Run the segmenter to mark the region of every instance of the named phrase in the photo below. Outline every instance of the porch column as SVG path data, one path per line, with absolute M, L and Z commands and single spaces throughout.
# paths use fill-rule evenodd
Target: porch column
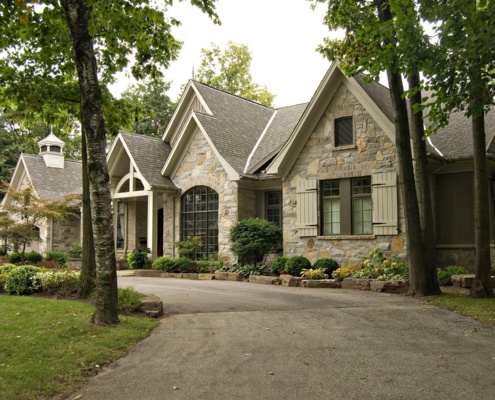
M 147 224 L 147 242 L 151 252 L 150 256 L 152 260 L 156 259 L 157 255 L 157 227 L 158 223 L 157 214 L 158 209 L 157 205 L 158 201 L 158 194 L 151 190 L 148 194 L 148 200 L 147 215 L 148 219 Z

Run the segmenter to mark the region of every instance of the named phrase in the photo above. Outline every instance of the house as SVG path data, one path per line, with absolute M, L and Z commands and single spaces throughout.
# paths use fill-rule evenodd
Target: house
M 36 193 L 41 199 L 50 200 L 60 199 L 71 194 L 80 195 L 82 191 L 82 175 L 81 162 L 65 160 L 63 152 L 65 144 L 51 132 L 47 137 L 38 142 L 39 150 L 39 155 L 21 154 L 9 184 L 17 191 L 31 186 Z M 48 251 L 55 250 L 68 250 L 71 243 L 80 241 L 81 236 L 80 207 L 76 205 L 72 211 L 73 215 L 63 221 L 43 220 L 36 228 L 39 232 L 41 241 L 32 243 L 25 251 L 36 251 L 44 254 Z M 0 205 L 0 212 L 7 213 L 4 209 L 12 200 L 7 192 Z
M 150 247 L 152 259 L 162 255 L 176 256 L 176 242 L 195 236 L 202 238 L 204 256 L 214 256 L 229 264 L 237 262 L 229 246 L 229 229 L 246 217 L 265 218 L 283 228 L 283 251 L 286 256 L 304 255 L 312 261 L 322 257 L 331 257 L 342 263 L 358 262 L 377 246 L 389 254 L 405 255 L 407 251 L 403 205 L 398 185 L 398 169 L 395 141 L 394 117 L 388 89 L 377 83 L 365 83 L 361 76 L 349 78 L 340 71 L 337 64 L 332 64 L 309 103 L 277 109 L 269 108 L 194 81 L 189 82 L 162 137 L 152 138 L 121 132 L 114 141 L 107 157 L 114 202 L 117 256 L 123 259 L 126 253 L 141 246 Z M 469 141 L 469 121 L 457 115 L 449 126 L 428 141 L 435 199 L 434 203 L 440 262 L 447 264 L 472 265 L 474 236 L 472 185 L 472 145 Z M 491 134 L 486 150 L 491 151 L 493 138 Z M 487 126 L 493 130 L 492 120 L 487 118 Z M 490 160 L 490 174 L 495 165 Z

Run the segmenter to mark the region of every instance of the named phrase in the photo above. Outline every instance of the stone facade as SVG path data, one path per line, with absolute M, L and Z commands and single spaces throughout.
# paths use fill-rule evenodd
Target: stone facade
M 231 252 L 228 238 L 231 227 L 238 223 L 239 213 L 238 203 L 244 201 L 236 182 L 229 180 L 227 173 L 202 133 L 197 130 L 173 178 L 174 183 L 181 189 L 181 194 L 196 186 L 208 186 L 219 194 L 219 219 L 218 226 L 219 230 L 218 241 L 219 245 L 218 252 L 219 259 L 228 264 L 235 263 L 235 258 Z M 164 213 L 165 217 L 164 226 L 167 231 L 164 237 L 165 246 L 164 255 L 170 255 L 174 254 L 167 237 L 173 237 L 173 242 L 181 241 L 180 228 L 181 196 L 173 198 L 167 196 L 164 205 Z M 167 212 L 172 206 L 172 202 L 176 212 Z M 248 197 L 246 203 L 251 203 Z
M 71 243 L 80 242 L 80 229 L 81 231 L 80 223 L 80 219 L 77 217 L 70 217 L 63 221 L 54 222 L 52 228 L 52 250 L 61 250 L 65 251 L 69 250 Z
M 341 264 L 358 262 L 377 246 L 387 254 L 404 255 L 406 247 L 404 235 L 373 235 L 298 237 L 296 223 L 297 202 L 296 189 L 298 182 L 309 179 L 326 180 L 368 176 L 383 172 L 397 172 L 398 168 L 397 164 L 395 146 L 345 85 L 341 85 L 313 131 L 289 174 L 283 183 L 283 212 L 284 252 L 285 256 L 304 255 L 313 262 L 322 257 L 331 257 Z M 354 144 L 335 148 L 334 143 L 334 119 L 349 116 L 353 117 L 354 135 Z M 399 231 L 404 231 L 403 215 L 399 195 Z

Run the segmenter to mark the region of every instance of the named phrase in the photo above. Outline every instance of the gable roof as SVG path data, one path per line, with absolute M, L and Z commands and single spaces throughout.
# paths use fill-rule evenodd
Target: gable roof
M 160 172 L 168 157 L 171 151 L 170 145 L 164 142 L 159 138 L 136 134 L 121 132 L 119 135 L 124 143 L 135 166 L 138 171 L 152 188 L 161 189 L 178 189 L 168 176 L 162 176 Z
M 439 155 L 449 160 L 455 160 L 468 159 L 473 157 L 473 144 L 471 119 L 466 117 L 463 112 L 452 112 L 449 117 L 449 123 L 446 127 L 439 129 L 437 133 L 430 135 L 428 139 L 429 145 L 427 150 L 431 153 Z M 486 149 L 488 149 L 493 139 L 495 132 L 495 110 L 491 109 L 485 116 L 486 142 Z M 425 126 L 430 126 L 429 122 L 425 117 Z
M 244 170 L 245 173 L 253 174 L 279 152 L 282 147 L 287 141 L 309 103 L 304 103 L 296 105 L 277 109 L 251 153 Z
M 82 194 L 82 163 L 79 161 L 64 161 L 64 168 L 55 168 L 47 167 L 42 156 L 38 155 L 21 154 L 20 162 L 16 168 L 16 172 L 20 163 L 23 163 L 27 175 L 37 193 L 41 198 L 53 200 L 62 198 L 70 194 Z
M 340 71 L 338 62 L 333 62 L 324 77 L 289 138 L 278 154 L 267 168 L 267 173 L 285 178 L 295 162 L 297 158 L 341 84 L 345 85 L 360 102 L 393 143 L 395 143 L 395 133 L 390 95 L 388 89 L 376 82 L 364 83 L 363 76 L 347 77 Z
M 213 144 L 224 159 L 238 174 L 242 174 L 248 158 L 276 110 L 197 82 L 193 83 L 213 114 L 211 116 L 204 113 L 196 112 L 196 116 Z

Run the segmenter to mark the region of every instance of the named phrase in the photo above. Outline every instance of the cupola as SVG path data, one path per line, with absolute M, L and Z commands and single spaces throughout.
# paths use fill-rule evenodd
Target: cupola
M 63 151 L 65 143 L 59 139 L 51 132 L 47 137 L 40 141 L 38 143 L 40 151 L 39 154 L 42 155 L 44 160 L 47 167 L 58 168 L 64 168 L 64 156 Z

